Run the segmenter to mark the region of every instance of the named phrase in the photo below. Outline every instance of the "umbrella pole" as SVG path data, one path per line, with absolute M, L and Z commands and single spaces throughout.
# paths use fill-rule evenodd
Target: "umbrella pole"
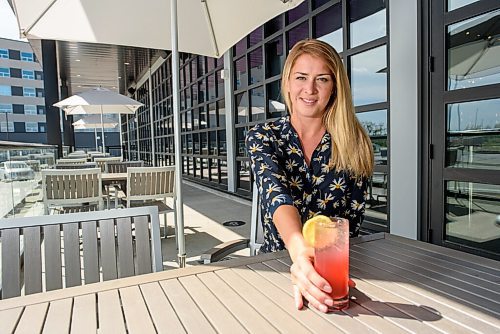
M 98 150 L 98 146 L 97 133 L 97 129 L 98 128 L 94 127 L 95 141 L 95 148 L 97 152 Z
M 185 267 L 186 257 L 185 247 L 184 224 L 182 189 L 181 146 L 181 138 L 180 131 L 181 127 L 180 114 L 179 78 L 179 64 L 178 41 L 177 12 L 177 0 L 171 0 L 171 30 L 172 52 L 172 76 L 173 86 L 172 90 L 173 96 L 174 127 L 175 175 L 175 188 L 176 198 L 175 202 L 176 222 L 176 235 L 178 243 L 178 255 L 179 267 Z
M 104 155 L 105 155 L 106 151 L 105 150 L 105 144 L 104 131 L 103 114 L 102 105 L 100 105 L 101 117 L 101 126 L 102 142 L 102 147 Z

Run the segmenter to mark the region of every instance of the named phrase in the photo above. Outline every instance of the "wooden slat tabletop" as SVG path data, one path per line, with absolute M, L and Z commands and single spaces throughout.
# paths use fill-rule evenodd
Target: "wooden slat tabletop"
M 500 263 L 449 249 L 386 234 L 351 240 L 351 275 L 357 283 L 357 288 L 351 290 L 351 307 L 345 311 L 325 314 L 309 309 L 298 311 L 294 307 L 289 269 L 291 263 L 287 253 L 283 252 L 227 261 L 205 266 L 198 266 L 126 278 L 0 301 L 0 333 L 72 332 L 107 333 L 262 333 L 500 333 Z

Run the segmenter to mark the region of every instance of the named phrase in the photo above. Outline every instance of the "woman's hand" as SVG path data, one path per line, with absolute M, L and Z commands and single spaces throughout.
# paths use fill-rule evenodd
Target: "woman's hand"
M 322 312 L 326 313 L 329 306 L 333 306 L 333 301 L 327 293 L 331 293 L 332 289 L 326 280 L 317 273 L 313 267 L 314 255 L 314 248 L 310 247 L 305 247 L 303 250 L 297 253 L 293 260 L 293 264 L 291 267 L 291 274 L 294 285 L 294 292 L 295 302 L 297 309 L 302 309 L 303 305 L 303 297 L 307 300 L 310 305 Z
M 314 248 L 308 247 L 296 255 L 290 270 L 291 270 L 293 284 L 295 304 L 298 310 L 303 308 L 304 304 L 303 297 L 307 300 L 309 304 L 320 311 L 325 313 L 328 312 L 328 307 L 333 305 L 333 301 L 329 294 L 333 291 L 328 282 L 316 272 L 313 265 L 314 261 Z M 349 278 L 349 287 L 352 288 L 356 286 L 355 282 Z

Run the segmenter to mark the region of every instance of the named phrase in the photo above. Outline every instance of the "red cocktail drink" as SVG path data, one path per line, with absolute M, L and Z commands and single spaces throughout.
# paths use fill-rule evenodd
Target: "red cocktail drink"
M 330 311 L 343 309 L 349 307 L 349 289 L 348 285 L 349 273 L 349 223 L 347 219 L 339 218 L 335 218 L 329 223 L 320 222 L 315 224 L 315 260 L 314 265 L 316 270 L 321 276 L 327 280 L 332 288 L 331 296 L 334 302 L 333 307 L 330 307 Z

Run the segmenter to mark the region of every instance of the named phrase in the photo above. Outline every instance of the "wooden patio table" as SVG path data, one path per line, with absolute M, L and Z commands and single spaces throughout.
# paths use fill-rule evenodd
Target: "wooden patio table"
M 357 289 L 351 289 L 351 307 L 345 311 L 325 314 L 309 309 L 298 311 L 294 306 L 289 270 L 290 261 L 287 251 L 229 260 L 209 265 L 202 265 L 121 279 L 0 301 L 0 333 L 28 332 L 117 333 L 241 333 L 408 333 L 500 333 L 500 264 L 496 261 L 417 241 L 381 233 L 351 240 L 351 274 L 357 284 Z
M 115 186 L 119 186 L 123 188 L 126 188 L 127 180 L 127 173 L 109 173 L 103 172 L 105 173 L 101 173 L 101 181 L 104 187 L 106 187 L 107 195 L 107 204 L 108 210 L 110 207 L 110 200 L 109 187 Z M 115 193 L 115 208 L 119 207 L 118 206 L 118 198 Z

